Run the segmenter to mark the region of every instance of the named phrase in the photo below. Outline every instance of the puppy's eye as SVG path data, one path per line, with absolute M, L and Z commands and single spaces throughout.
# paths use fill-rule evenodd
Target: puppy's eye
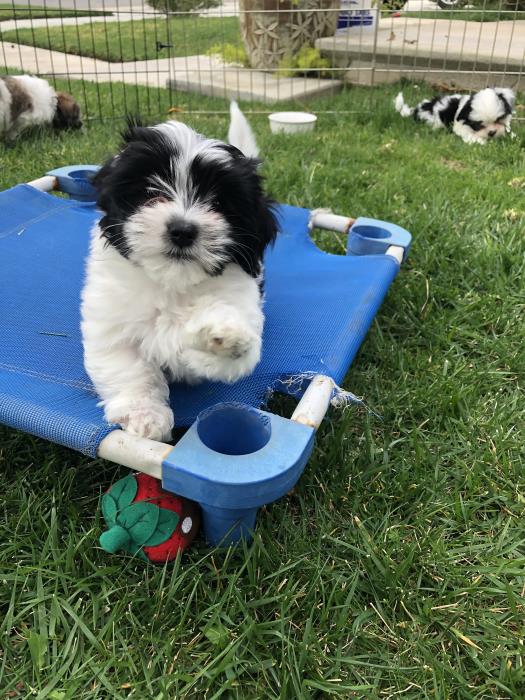
M 168 201 L 166 197 L 162 196 L 158 196 L 150 199 L 145 202 L 145 206 L 152 206 L 159 203 L 163 203 Z
M 469 125 L 473 131 L 478 131 L 482 129 L 483 128 L 483 124 L 481 122 L 471 121 L 469 124 Z

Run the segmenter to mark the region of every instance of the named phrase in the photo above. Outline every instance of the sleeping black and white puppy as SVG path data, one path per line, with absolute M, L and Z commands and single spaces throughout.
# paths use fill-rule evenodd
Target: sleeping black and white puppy
M 14 141 L 19 134 L 24 130 L 31 127 L 49 125 L 56 129 L 80 128 L 82 124 L 79 106 L 72 96 L 64 92 L 56 92 L 50 84 L 43 79 L 29 75 L 13 76 L 0 76 L 0 137 L 8 141 Z
M 477 143 L 484 144 L 489 140 L 502 137 L 511 131 L 510 127 L 515 100 L 515 96 L 512 90 L 508 88 L 486 88 L 470 96 L 456 94 L 436 97 L 422 101 L 415 108 L 410 108 L 405 102 L 401 91 L 396 97 L 394 103 L 396 111 L 400 113 L 402 117 L 413 117 L 416 121 L 427 122 L 433 129 L 444 128 L 451 129 L 454 133 L 462 138 L 465 143 Z
M 94 180 L 103 217 L 93 230 L 81 311 L 85 367 L 100 397 L 107 421 L 119 424 L 131 434 L 158 440 L 168 439 L 175 421 L 169 403 L 168 380 L 233 382 L 251 373 L 260 359 L 263 324 L 262 293 L 263 253 L 276 236 L 277 228 L 272 201 L 266 196 L 258 170 L 256 142 L 247 121 L 234 102 L 231 109 L 230 144 L 204 137 L 182 123 L 173 120 L 150 128 L 130 124 L 119 152 L 104 165 Z

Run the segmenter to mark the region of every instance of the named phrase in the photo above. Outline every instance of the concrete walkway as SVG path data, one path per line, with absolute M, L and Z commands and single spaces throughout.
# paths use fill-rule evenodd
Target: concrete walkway
M 402 76 L 423 80 L 437 81 L 450 80 L 460 87 L 477 89 L 482 86 L 499 83 L 521 88 L 525 87 L 525 75 L 523 71 L 525 52 L 525 21 L 473 22 L 453 20 L 409 18 L 401 16 L 397 18 L 383 18 L 379 23 L 376 37 L 374 31 L 362 32 L 351 30 L 345 34 L 318 40 L 315 45 L 338 66 L 349 69 L 347 76 L 351 81 L 366 84 L 371 82 L 372 70 L 374 83 L 399 80 Z
M 255 100 L 270 103 L 294 99 L 300 99 L 327 94 L 333 94 L 342 88 L 342 82 L 330 80 L 308 79 L 303 77 L 291 78 L 278 77 L 269 73 L 225 65 L 213 57 L 205 55 L 126 62 L 122 63 L 110 62 L 0 41 L 0 56 L 4 57 L 7 66 L 43 76 L 69 77 L 73 79 L 82 79 L 100 83 L 114 81 L 153 87 L 167 87 L 168 83 L 175 89 L 231 99 Z
M 73 79 L 84 79 L 96 82 L 118 81 L 153 87 L 165 87 L 168 80 L 177 72 L 209 70 L 218 66 L 217 62 L 210 56 L 192 56 L 169 59 L 156 59 L 118 63 L 22 45 L 18 45 L 0 41 L 0 56 L 5 57 L 6 64 L 10 67 L 44 76 L 69 77 Z

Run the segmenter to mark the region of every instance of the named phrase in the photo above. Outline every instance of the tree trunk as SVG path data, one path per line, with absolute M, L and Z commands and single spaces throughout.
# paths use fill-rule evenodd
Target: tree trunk
M 240 0 L 240 18 L 241 34 L 253 69 L 275 70 L 285 55 L 295 55 L 303 45 L 313 46 L 316 39 L 335 34 L 340 4 L 340 0 Z

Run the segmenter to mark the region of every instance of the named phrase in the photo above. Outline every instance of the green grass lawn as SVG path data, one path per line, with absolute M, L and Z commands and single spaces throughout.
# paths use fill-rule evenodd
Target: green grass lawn
M 294 493 L 261 511 L 253 547 L 221 553 L 198 542 L 180 563 L 158 568 L 131 559 L 108 556 L 96 547 L 101 525 L 99 494 L 127 471 L 7 429 L 0 429 L 1 514 L 0 525 L 0 686 L 5 697 L 59 700 L 212 698 L 259 699 L 389 698 L 447 700 L 523 699 L 525 692 L 523 663 L 525 562 L 524 383 L 525 162 L 523 133 L 518 126 L 518 138 L 478 147 L 397 117 L 390 105 L 398 85 L 369 91 L 363 88 L 307 104 L 310 109 L 352 110 L 351 114 L 319 115 L 315 133 L 293 137 L 270 135 L 265 115 L 251 118 L 265 159 L 264 172 L 269 190 L 280 201 L 393 221 L 414 232 L 412 255 L 394 283 L 344 384 L 383 416 L 381 421 L 358 409 L 331 410 L 319 433 L 313 455 Z M 32 134 L 1 155 L 0 188 L 37 177 L 54 165 L 99 161 L 117 146 L 118 121 L 93 122 L 85 134 Z M 226 116 L 195 116 L 187 120 L 205 134 L 225 138 Z M 188 96 L 139 89 L 137 99 L 165 109 L 171 102 L 188 106 Z M 323 233 L 322 243 L 335 253 L 344 251 L 343 239 Z M 193 106 L 227 108 L 224 102 L 194 98 Z M 122 88 L 114 85 L 113 104 L 122 108 Z M 290 412 L 289 401 L 275 400 L 271 407 Z M 102 85 L 102 103 L 110 115 L 110 96 Z M 406 87 L 407 100 L 423 93 Z M 85 94 L 96 102 L 94 87 Z
M 49 9 L 42 6 L 38 6 L 34 7 L 28 4 L 0 3 L 0 21 L 10 20 L 15 19 L 19 20 L 26 19 L 78 17 L 87 16 L 98 16 L 102 15 L 107 16 L 112 15 L 112 12 L 106 12 L 98 10 L 87 11 L 67 9 Z
M 508 20 L 512 21 L 517 20 L 525 20 L 525 11 L 512 11 L 490 10 L 461 8 L 456 10 L 445 10 L 410 12 L 402 12 L 402 17 L 411 17 L 425 19 L 442 19 L 466 21 L 479 22 L 492 22 Z
M 240 44 L 238 19 L 234 17 L 212 18 L 191 15 L 167 20 L 161 17 L 155 19 L 124 22 L 95 23 L 76 26 L 18 30 L 5 32 L 0 36 L 4 40 L 80 55 L 94 57 L 110 61 L 129 61 L 190 55 L 203 54 L 211 47 L 218 44 Z M 172 44 L 173 48 L 157 50 L 156 43 Z

